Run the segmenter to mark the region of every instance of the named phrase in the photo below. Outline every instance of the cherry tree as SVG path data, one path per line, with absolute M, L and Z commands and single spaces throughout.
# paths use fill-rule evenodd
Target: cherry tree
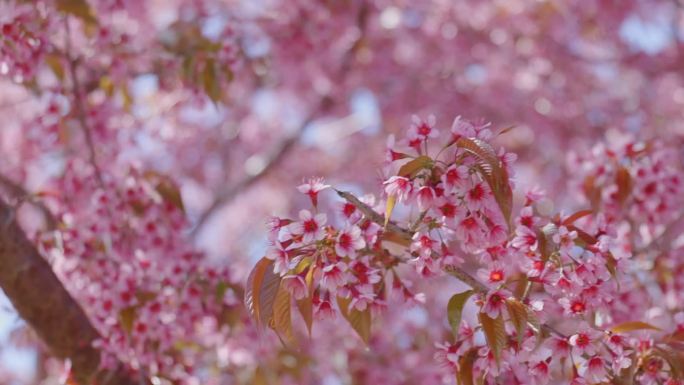
M 681 258 L 682 200 L 681 106 L 683 102 L 681 6 L 677 1 L 431 1 L 365 0 L 333 1 L 247 1 L 7 0 L 0 3 L 0 111 L 2 117 L 0 172 L 0 286 L 26 324 L 13 332 L 12 341 L 37 352 L 36 375 L 6 378 L 19 383 L 133 384 L 316 383 L 473 383 L 678 384 L 684 375 L 684 284 Z

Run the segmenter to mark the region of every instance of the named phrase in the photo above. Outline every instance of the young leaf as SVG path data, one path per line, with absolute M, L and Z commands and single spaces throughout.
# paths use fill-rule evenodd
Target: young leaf
M 312 303 L 313 295 L 313 275 L 314 269 L 310 268 L 306 275 L 305 280 L 308 290 L 308 295 L 304 298 L 296 301 L 298 309 L 304 320 L 310 337 L 311 333 L 313 321 L 313 301 Z
M 576 221 L 581 218 L 585 216 L 593 214 L 593 210 L 586 209 L 588 210 L 581 210 L 574 213 L 564 220 L 562 224 L 565 226 L 571 225 Z
M 404 164 L 398 171 L 398 175 L 403 177 L 410 178 L 414 177 L 419 171 L 423 169 L 428 168 L 432 165 L 432 160 L 429 156 L 422 155 Z
M 393 209 L 396 203 L 396 196 L 392 195 L 390 195 L 387 200 L 385 214 L 384 223 L 385 228 L 389 222 Z
M 173 183 L 170 178 L 162 178 L 156 186 L 155 189 L 161 196 L 164 200 L 170 203 L 175 207 L 178 208 L 181 212 L 185 212 L 181 194 L 179 189 L 177 185 Z
M 362 311 L 355 309 L 348 310 L 350 301 L 350 299 L 337 296 L 337 300 L 340 311 L 343 316 L 366 344 L 368 344 L 370 337 L 371 316 L 369 307 Z
M 618 201 L 621 205 L 624 203 L 631 193 L 632 189 L 632 179 L 630 173 L 625 167 L 621 167 L 617 170 L 615 182 L 618 188 L 617 195 Z
M 137 308 L 134 306 L 129 306 L 122 309 L 119 313 L 119 321 L 123 330 L 128 334 L 132 332 L 134 322 L 137 316 Z
M 458 333 L 461 321 L 463 308 L 465 304 L 469 298 L 474 293 L 473 290 L 467 290 L 467 291 L 453 295 L 449 301 L 447 307 L 447 312 L 448 320 L 452 330 L 452 332 L 457 339 L 458 337 Z
M 502 316 L 500 315 L 495 319 L 490 318 L 486 313 L 482 312 L 478 314 L 483 333 L 484 331 L 486 341 L 489 348 L 492 352 L 498 366 L 500 362 L 501 351 L 504 347 L 506 342 L 505 324 Z
M 56 5 L 57 9 L 62 12 L 75 16 L 79 18 L 88 25 L 92 26 L 97 24 L 97 20 L 93 14 L 92 10 L 86 0 L 57 0 Z
M 516 330 L 518 346 L 521 345 L 523 336 L 527 326 L 528 318 L 528 312 L 527 308 L 523 303 L 518 300 L 513 298 L 509 298 L 506 302 L 507 309 L 510 316 L 511 321 Z
M 205 64 L 204 70 L 202 76 L 203 85 L 205 92 L 214 103 L 217 103 L 221 98 L 221 92 L 216 74 L 215 68 L 215 64 L 213 59 L 208 59 Z
M 288 290 L 281 286 L 280 286 L 275 297 L 273 304 L 273 316 L 272 321 L 273 329 L 290 344 L 294 344 L 296 341 L 293 334 L 291 316 L 291 296 Z
M 457 373 L 457 379 L 459 385 L 474 385 L 473 376 L 473 365 L 478 355 L 477 354 L 478 349 L 473 347 L 464 354 L 459 358 L 459 363 Z
M 638 321 L 630 321 L 626 322 L 613 326 L 610 330 L 614 333 L 622 333 L 634 331 L 639 330 L 647 330 L 647 329 L 659 331 L 663 330 L 646 322 Z
M 482 171 L 483 177 L 489 185 L 504 217 L 509 224 L 512 210 L 512 191 L 509 182 L 508 174 L 499 158 L 489 144 L 476 138 L 467 138 L 463 137 L 458 140 L 456 146 L 463 149 L 478 160 Z
M 269 324 L 273 314 L 273 306 L 280 282 L 281 277 L 273 272 L 273 261 L 263 257 L 255 266 L 249 276 L 247 281 L 245 295 L 245 303 L 248 310 L 260 326 Z

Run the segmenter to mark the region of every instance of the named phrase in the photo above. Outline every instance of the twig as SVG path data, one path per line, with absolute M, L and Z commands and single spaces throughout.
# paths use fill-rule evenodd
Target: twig
M 96 156 L 95 146 L 91 131 L 86 120 L 86 114 L 83 105 L 84 101 L 81 93 L 82 91 L 77 71 L 77 60 L 71 57 L 71 43 L 69 17 L 65 16 L 64 20 L 66 33 L 65 35 L 66 43 L 65 41 L 66 50 L 64 54 L 68 64 L 69 73 L 72 80 L 72 91 L 74 95 L 75 115 L 80 127 L 84 134 L 89 154 L 89 159 L 101 188 L 105 189 L 105 185 L 101 170 L 98 164 Z
M 292 150 L 306 128 L 314 119 L 320 110 L 324 109 L 330 105 L 330 98 L 324 94 L 320 99 L 317 105 L 307 117 L 300 125 L 295 134 L 281 143 L 273 153 L 266 165 L 261 171 L 256 174 L 249 176 L 235 184 L 229 187 L 224 187 L 217 195 L 213 201 L 205 211 L 201 213 L 194 228 L 190 234 L 194 239 L 201 231 L 210 217 L 221 207 L 233 199 L 241 192 L 260 180 L 276 167 L 285 156 Z M 365 31 L 367 23 L 369 10 L 368 5 L 364 3 L 361 7 L 357 16 L 357 22 L 360 32 L 359 36 L 342 58 L 340 67 L 338 77 L 343 77 L 351 70 L 353 56 L 362 41 Z

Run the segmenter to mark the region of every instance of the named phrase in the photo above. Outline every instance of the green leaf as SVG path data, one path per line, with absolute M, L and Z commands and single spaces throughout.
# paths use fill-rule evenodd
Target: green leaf
M 273 272 L 273 261 L 263 257 L 255 266 L 248 277 L 245 294 L 245 305 L 252 316 L 260 326 L 269 325 L 273 315 L 273 307 L 277 292 L 280 285 L 281 277 Z
M 403 177 L 410 178 L 414 177 L 417 173 L 423 169 L 428 168 L 432 166 L 432 158 L 422 155 L 404 164 L 398 171 L 398 175 Z
M 496 201 L 503 215 L 510 227 L 510 220 L 512 209 L 512 191 L 510 185 L 508 174 L 496 153 L 488 143 L 476 138 L 467 138 L 463 137 L 456 142 L 456 146 L 463 149 L 478 160 L 479 167 L 482 172 L 482 176 L 489 185 Z
M 516 329 L 518 346 L 522 345 L 522 340 L 527 326 L 528 318 L 528 309 L 523 303 L 518 300 L 514 298 L 510 298 L 506 300 L 506 304 L 508 312 L 509 313 L 511 322 Z
M 348 310 L 351 299 L 340 297 L 338 295 L 337 300 L 340 311 L 343 316 L 366 344 L 368 344 L 370 338 L 371 316 L 370 309 L 368 306 L 364 311 L 359 311 L 356 309 Z
M 622 333 L 634 331 L 639 330 L 654 330 L 659 331 L 663 330 L 646 322 L 638 321 L 628 321 L 630 322 L 626 322 L 613 326 L 610 330 L 614 333 Z
M 470 297 L 474 293 L 473 290 L 467 290 L 467 291 L 453 295 L 450 299 L 447 306 L 447 312 L 448 320 L 455 338 L 458 338 L 458 331 L 460 326 L 462 315 L 463 308 L 467 301 Z
M 505 324 L 502 316 L 500 315 L 495 319 L 493 319 L 483 312 L 480 312 L 478 315 L 487 344 L 493 354 L 498 366 L 501 358 L 501 351 L 505 345 L 506 341 Z

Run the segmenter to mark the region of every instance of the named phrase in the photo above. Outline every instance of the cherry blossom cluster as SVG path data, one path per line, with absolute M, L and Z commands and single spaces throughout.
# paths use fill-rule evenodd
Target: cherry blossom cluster
M 269 239 L 273 245 L 266 254 L 283 285 L 297 301 L 311 300 L 318 318 L 332 318 L 338 311 L 346 317 L 350 310 L 383 309 L 389 296 L 399 292 L 406 302 L 425 302 L 425 297 L 408 289 L 414 284 L 397 272 L 399 265 L 413 265 L 421 278 L 448 272 L 472 288 L 454 296 L 447 307 L 456 342 L 437 343 L 436 359 L 462 377 L 482 378 L 486 383 L 553 383 L 569 373 L 572 384 L 599 383 L 619 377 L 625 370 L 636 370 L 635 378 L 643 384 L 676 383 L 678 354 L 667 341 L 681 331 L 682 313 L 657 318 L 658 327 L 635 315 L 634 309 L 647 310 L 638 300 L 642 291 L 633 275 L 632 247 L 625 242 L 614 219 L 615 212 L 584 209 L 571 214 L 551 214 L 545 194 L 538 190 L 528 191 L 518 214 L 510 221 L 513 162 L 516 156 L 501 150 L 495 152 L 491 143 L 496 138 L 489 125 L 456 118 L 447 134 L 441 136 L 433 116 L 423 120 L 415 116 L 404 140 L 389 143 L 386 169 L 397 172 L 383 181 L 384 201 L 377 205 L 372 195 L 358 200 L 346 192 L 337 192 L 344 200 L 332 216 L 319 210 L 319 192 L 333 189 L 321 179 L 311 179 L 297 188 L 310 198 L 311 210 L 301 210 L 297 219 L 272 218 Z M 618 163 L 629 176 L 629 192 L 622 192 L 625 177 L 598 177 L 595 185 L 610 191 L 602 195 L 612 203 L 617 199 L 642 201 L 647 186 L 658 178 L 666 183 L 661 200 L 674 199 L 679 184 L 675 168 L 666 166 L 674 153 L 668 150 L 632 163 Z M 461 319 L 460 313 L 471 295 L 479 309 L 476 322 Z M 638 145 L 628 143 L 624 155 L 638 160 Z M 605 158 L 582 166 L 589 171 L 592 164 L 606 164 Z M 352 326 L 363 336 L 358 327 L 351 319 Z M 467 270 L 476 270 L 474 278 Z
M 105 367 L 116 363 L 113 358 L 148 376 L 187 381 L 194 376 L 194 368 L 216 359 L 216 351 L 234 342 L 228 340 L 231 326 L 240 319 L 240 289 L 227 269 L 211 267 L 202 262 L 202 255 L 187 244 L 180 235 L 187 225 L 170 181 L 165 177 L 132 169 L 122 177 L 121 184 L 107 183 L 107 189 L 100 188 L 89 165 L 76 161 L 67 165 L 65 176 L 60 185 L 60 219 L 63 224 L 59 229 L 41 234 L 40 243 L 44 252 L 67 287 L 83 306 L 103 338 L 98 343 L 105 354 L 103 363 Z M 197 349 L 203 353 L 188 355 L 188 349 Z
M 21 83 L 31 80 L 34 76 L 38 67 L 44 63 L 44 58 L 51 48 L 50 36 L 55 29 L 56 20 L 48 13 L 47 9 L 16 1 L 10 1 L 9 4 L 0 4 L 0 64 L 0 76 L 6 76 L 16 82 Z

